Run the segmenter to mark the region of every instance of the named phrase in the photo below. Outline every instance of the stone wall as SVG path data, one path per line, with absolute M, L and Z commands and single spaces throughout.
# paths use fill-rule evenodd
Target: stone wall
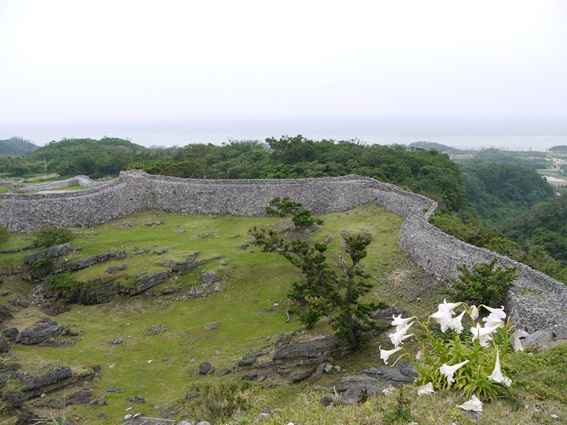
M 542 329 L 554 329 L 561 334 L 567 331 L 567 287 L 545 275 L 493 252 L 464 243 L 442 232 L 427 222 L 438 206 L 430 199 L 372 179 L 358 176 L 331 178 L 288 180 L 198 180 L 149 175 L 140 171 L 122 172 L 117 180 L 83 191 L 63 193 L 24 195 L 6 194 L 0 195 L 0 225 L 8 226 L 13 232 L 33 232 L 45 224 L 63 227 L 90 227 L 123 217 L 137 210 L 156 209 L 186 214 L 203 214 L 222 213 L 244 216 L 262 216 L 266 205 L 275 197 L 289 196 L 317 214 L 351 209 L 369 202 L 373 202 L 406 219 L 399 236 L 399 245 L 424 271 L 435 276 L 442 282 L 458 275 L 457 264 L 463 263 L 471 265 L 477 262 L 487 262 L 496 257 L 501 265 L 514 265 L 518 270 L 519 278 L 507 300 L 507 309 L 517 326 L 531 332 Z
M 19 192 L 38 192 L 43 191 L 63 189 L 70 186 L 77 185 L 89 188 L 98 186 L 105 183 L 99 181 L 93 180 L 86 176 L 80 175 L 68 179 L 49 182 L 35 184 L 19 183 L 14 184 L 11 188 Z

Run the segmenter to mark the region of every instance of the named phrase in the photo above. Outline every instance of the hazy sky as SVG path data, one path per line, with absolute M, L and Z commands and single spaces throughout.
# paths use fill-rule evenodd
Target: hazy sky
M 423 120 L 480 117 L 540 117 L 567 120 L 567 2 L 562 0 L 401 0 L 337 1 L 159 0 L 0 0 L 0 139 L 39 126 L 61 127 L 79 125 L 103 126 L 112 121 L 138 123 L 208 120 L 316 119 L 330 123 L 339 118 L 419 117 Z

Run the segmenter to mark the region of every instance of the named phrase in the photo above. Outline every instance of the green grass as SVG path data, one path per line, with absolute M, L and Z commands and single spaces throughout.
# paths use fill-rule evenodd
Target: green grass
M 182 398 L 195 385 L 239 379 L 238 375 L 195 377 L 200 362 L 211 361 L 217 370 L 233 367 L 245 354 L 273 348 L 273 343 L 282 332 L 294 332 L 301 328 L 296 319 L 286 322 L 286 296 L 293 281 L 302 277 L 280 255 L 260 252 L 253 244 L 242 250 L 241 245 L 249 242 L 247 232 L 253 225 L 271 225 L 278 219 L 223 216 L 184 216 L 149 210 L 91 229 L 73 229 L 77 236 L 72 246 L 83 248 L 66 256 L 69 261 L 113 250 L 125 250 L 128 258 L 100 264 L 73 274 L 83 282 L 104 275 L 109 266 L 127 262 L 127 270 L 115 275 L 123 284 L 142 271 L 156 272 L 165 270 L 168 260 L 178 261 L 195 252 L 200 252 L 199 259 L 214 258 L 211 262 L 176 281 L 170 280 L 145 294 L 97 306 L 74 306 L 67 312 L 54 318 L 60 323 L 71 326 L 80 333 L 76 344 L 56 347 L 14 345 L 10 351 L 26 369 L 34 369 L 44 364 L 67 365 L 79 370 L 86 367 L 101 367 L 100 378 L 91 382 L 93 398 L 107 401 L 107 406 L 72 405 L 61 411 L 34 409 L 40 417 L 65 416 L 75 424 L 120 424 L 128 406 L 133 408 L 130 414 L 142 411 L 148 416 L 159 416 L 161 410 L 177 403 L 182 409 L 177 418 L 188 412 L 188 404 Z M 413 267 L 396 245 L 402 218 L 374 206 L 365 206 L 351 211 L 323 215 L 324 226 L 312 236 L 317 240 L 332 238 L 327 255 L 336 260 L 341 249 L 341 231 L 369 231 L 374 238 L 363 264 L 375 285 L 370 298 L 386 301 L 413 314 L 429 314 L 442 299 L 434 281 Z M 306 384 L 288 385 L 284 378 L 268 390 L 258 383 L 247 391 L 252 406 L 237 423 L 249 423 L 266 407 L 283 409 L 265 423 L 328 424 L 379 424 L 396 405 L 395 397 L 374 398 L 361 406 L 324 408 L 317 403 L 322 394 L 313 387 L 333 385 L 340 375 L 324 375 Z M 552 381 L 552 372 L 566 349 L 558 348 L 556 357 L 540 363 L 538 355 L 519 354 L 511 367 L 510 376 L 518 381 L 519 398 L 533 409 L 545 395 L 545 406 L 527 416 L 532 422 L 521 421 L 525 411 L 514 412 L 510 400 L 487 404 L 481 423 L 549 423 L 540 418 L 552 411 L 565 418 L 567 414 L 559 394 L 565 394 L 565 380 Z M 475 423 L 469 418 L 453 406 L 464 401 L 458 394 L 444 393 L 425 399 L 410 397 L 411 415 L 420 423 Z M 334 361 L 349 374 L 360 373 L 365 367 L 381 367 L 378 345 L 387 346 L 383 335 L 369 343 L 361 352 Z M 192 300 L 181 299 L 190 285 L 199 285 L 202 270 L 212 270 L 227 280 L 223 292 Z M 7 327 L 16 326 L 20 331 L 46 315 L 40 309 L 32 307 L 19 311 Z M 11 297 L 28 293 L 35 285 L 5 275 L 3 289 L 13 290 Z M 25 253 L 0 254 L 2 269 L 17 267 Z M 17 247 L 30 242 L 32 235 L 14 235 L 6 245 Z M 530 381 L 545 375 L 550 383 L 532 392 Z M 313 335 L 330 333 L 329 325 L 323 322 L 309 332 Z M 139 394 L 147 398 L 144 405 L 129 403 L 124 399 Z M 149 329 L 154 325 L 165 325 L 167 332 L 151 334 Z M 168 295 L 156 295 L 164 286 L 179 291 Z M 123 393 L 107 393 L 106 388 L 111 385 L 120 388 Z M 205 325 L 212 322 L 220 324 L 217 330 L 206 330 Z M 110 345 L 109 340 L 124 338 L 124 345 Z M 10 380 L 4 390 L 17 388 L 17 382 Z M 151 252 L 168 248 L 167 254 L 156 255 Z M 139 249 L 151 249 L 147 254 L 138 255 Z M 510 415 L 512 422 L 503 421 L 504 414 Z

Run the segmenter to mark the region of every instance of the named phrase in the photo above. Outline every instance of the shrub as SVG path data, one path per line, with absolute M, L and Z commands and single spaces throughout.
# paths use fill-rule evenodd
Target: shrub
M 74 234 L 68 229 L 62 228 L 58 228 L 54 226 L 43 226 L 35 235 L 34 239 L 34 243 L 39 244 L 44 247 L 49 247 L 69 242 L 74 239 Z
M 245 381 L 241 384 L 234 382 L 228 383 L 206 384 L 195 389 L 199 392 L 199 396 L 189 408 L 191 415 L 198 420 L 206 420 L 212 423 L 226 423 L 239 411 L 243 412 L 249 409 L 250 404 L 244 392 L 249 388 L 249 384 Z
M 32 272 L 35 272 L 39 270 L 45 270 L 45 274 L 44 275 L 49 273 L 52 270 L 53 266 L 53 259 L 50 257 L 45 256 L 33 261 L 29 264 L 29 265 Z
M 64 272 L 50 275 L 45 279 L 47 283 L 50 290 L 59 292 L 65 295 L 71 292 L 76 290 L 80 285 L 80 281 L 75 278 L 69 270 Z
M 457 280 L 452 280 L 453 290 L 449 291 L 450 295 L 455 299 L 459 299 L 472 304 L 482 304 L 494 307 L 502 305 L 509 289 L 513 286 L 513 281 L 517 279 L 516 270 L 513 266 L 505 267 L 496 265 L 496 258 L 488 263 L 478 263 L 473 266 L 472 271 L 464 264 L 456 266 L 462 273 Z

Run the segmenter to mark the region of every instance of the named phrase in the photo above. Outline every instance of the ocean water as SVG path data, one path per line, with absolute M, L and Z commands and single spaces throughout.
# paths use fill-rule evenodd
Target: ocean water
M 64 138 L 85 138 L 120 137 L 144 146 L 159 146 L 168 147 L 199 143 L 221 144 L 234 140 L 254 140 L 265 141 L 268 137 L 295 136 L 300 134 L 313 140 L 329 139 L 338 140 L 357 140 L 363 143 L 384 145 L 401 144 L 405 145 L 419 141 L 433 142 L 462 149 L 475 149 L 496 148 L 505 150 L 544 151 L 554 146 L 567 144 L 567 119 L 509 118 L 505 119 L 489 118 L 478 119 L 372 118 L 346 119 L 319 119 L 234 119 L 182 120 L 160 122 L 152 121 L 65 123 L 21 123 L 17 125 L 0 125 L 0 139 L 19 136 L 41 146 L 52 141 L 58 141 Z

